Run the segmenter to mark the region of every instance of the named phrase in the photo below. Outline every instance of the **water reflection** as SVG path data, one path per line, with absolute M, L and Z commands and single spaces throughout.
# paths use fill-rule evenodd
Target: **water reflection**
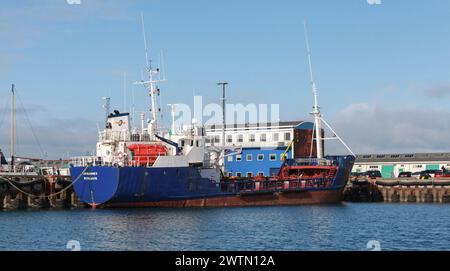
M 11 212 L 0 213 L 0 250 L 66 250 L 67 240 L 80 240 L 82 250 L 207 250 L 365 250 L 367 242 L 371 240 L 379 240 L 383 250 L 448 250 L 450 246 L 450 218 L 448 214 L 450 206 L 438 205 L 343 204 L 326 206 L 281 207 L 238 208 L 222 209 L 143 209 L 55 211 Z

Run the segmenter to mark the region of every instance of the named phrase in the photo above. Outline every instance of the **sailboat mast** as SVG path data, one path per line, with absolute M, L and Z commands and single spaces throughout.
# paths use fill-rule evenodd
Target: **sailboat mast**
M 15 165 L 14 164 L 15 148 L 15 86 L 16 85 L 12 84 L 11 97 L 11 120 L 10 125 L 11 123 L 10 132 L 11 130 L 10 140 L 11 162 L 11 166 Z
M 322 132 L 321 123 L 321 115 L 320 108 L 318 104 L 318 91 L 316 83 L 314 78 L 312 64 L 310 48 L 307 29 L 306 23 L 304 23 L 305 38 L 306 42 L 308 58 L 310 74 L 310 78 L 314 97 L 314 101 L 313 112 L 310 114 L 314 116 L 315 130 L 315 135 L 317 155 L 318 160 L 323 158 Z M 314 139 L 314 134 L 313 137 Z

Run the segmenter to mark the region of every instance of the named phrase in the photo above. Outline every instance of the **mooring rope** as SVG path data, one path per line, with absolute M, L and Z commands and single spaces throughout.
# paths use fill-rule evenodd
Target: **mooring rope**
M 87 166 L 77 178 L 75 181 L 74 181 L 68 186 L 60 191 L 59 192 L 44 196 L 37 196 L 33 194 L 27 192 L 23 190 L 18 187 L 10 180 L 6 178 L 2 177 L 0 177 L 0 179 L 1 179 L 7 182 L 18 191 L 25 195 L 29 197 L 36 198 L 48 198 L 56 196 L 61 194 L 65 192 L 70 188 L 74 186 L 81 178 L 86 171 L 88 170 L 89 166 Z

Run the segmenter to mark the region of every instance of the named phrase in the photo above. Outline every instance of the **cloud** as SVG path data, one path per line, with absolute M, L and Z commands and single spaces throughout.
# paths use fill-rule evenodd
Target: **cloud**
M 422 91 L 424 95 L 425 95 L 432 98 L 441 99 L 450 96 L 450 84 L 445 83 L 441 84 L 435 85 L 425 89 Z
M 43 120 L 38 120 L 34 116 L 29 115 L 32 128 L 22 117 L 18 116 L 16 130 L 16 150 L 18 156 L 44 158 L 52 159 L 67 158 L 67 155 L 73 156 L 86 155 L 88 152 L 93 153 L 97 139 L 97 130 L 95 121 L 79 118 L 67 118 L 65 119 L 52 117 L 47 114 Z M 9 120 L 3 122 L 0 128 L 0 149 L 3 149 L 5 153 L 9 154 L 10 125 Z
M 382 4 L 382 1 L 380 0 L 367 0 L 367 3 L 370 5 L 378 5 Z
M 330 119 L 331 124 L 339 134 L 353 150 L 356 154 L 370 153 L 423 152 L 439 152 L 450 151 L 450 145 L 448 145 L 450 137 L 450 122 L 447 120 L 450 115 L 450 111 L 427 108 L 409 107 L 401 106 L 393 108 L 375 104 L 362 103 L 360 104 L 352 104 L 342 110 Z M 343 154 L 343 147 L 333 146 L 339 144 L 334 144 L 328 153 L 336 151 Z

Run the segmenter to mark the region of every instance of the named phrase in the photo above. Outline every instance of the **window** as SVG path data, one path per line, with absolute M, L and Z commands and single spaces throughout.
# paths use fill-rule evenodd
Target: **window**
M 422 165 L 414 165 L 414 168 L 422 168 L 424 166 Z
M 206 137 L 205 139 L 205 143 L 211 143 L 211 141 L 210 137 Z
M 272 137 L 273 139 L 273 141 L 278 141 L 279 139 L 279 134 L 277 133 L 273 133 Z
M 270 161 L 276 161 L 277 159 L 277 155 L 275 154 L 270 154 Z
M 232 172 L 228 172 L 228 177 L 232 177 L 233 176 Z
M 378 169 L 378 166 L 371 166 L 368 168 L 373 169 Z
M 253 173 L 251 172 L 247 172 L 247 176 L 248 178 L 252 178 L 253 177 Z
M 261 134 L 260 137 L 260 142 L 266 142 L 267 140 L 267 135 L 265 134 Z
M 220 143 L 221 142 L 220 137 L 221 136 L 214 136 L 214 143 Z
M 258 176 L 263 177 L 265 176 L 264 172 L 258 172 Z
M 249 142 L 255 142 L 255 134 L 249 134 Z
M 236 161 L 238 162 L 242 161 L 242 155 L 236 155 Z
M 252 154 L 247 154 L 246 157 L 247 162 L 248 161 L 252 161 L 253 159 Z
M 239 143 L 243 143 L 243 135 L 238 135 L 237 138 L 237 142 Z
M 233 162 L 233 156 L 228 156 L 228 160 L 227 158 L 228 162 Z
M 228 135 L 227 137 L 227 141 L 228 143 L 232 143 L 233 142 L 233 138 L 232 135 Z
M 291 133 L 285 133 L 285 141 L 290 141 L 291 139 Z
M 257 157 L 258 161 L 263 161 L 264 159 L 264 154 L 258 154 L 258 159 Z
M 242 173 L 238 172 L 236 173 L 236 177 L 240 177 L 238 178 L 242 177 Z
M 184 147 L 185 145 L 185 141 L 183 139 L 181 142 L 181 147 Z

